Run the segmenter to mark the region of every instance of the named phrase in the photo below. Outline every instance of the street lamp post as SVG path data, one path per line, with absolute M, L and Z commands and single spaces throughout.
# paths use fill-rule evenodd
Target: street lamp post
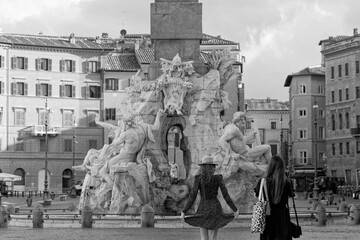
M 73 144 L 72 148 L 73 152 L 72 150 L 72 167 L 76 166 L 75 165 L 75 150 L 76 136 L 76 132 L 75 127 L 76 127 L 74 124 L 73 129 L 73 139 L 72 146 Z M 71 183 L 74 187 L 75 184 L 75 180 L 76 174 L 75 170 L 72 170 Z
M 46 200 L 47 202 L 49 198 L 48 181 L 48 112 L 47 99 L 46 97 L 45 106 L 45 170 L 44 189 L 43 195 L 44 205 Z
M 73 130 L 72 135 L 73 139 L 72 144 L 72 165 L 74 168 L 75 164 L 75 152 L 76 142 L 76 123 L 74 118 L 73 126 Z M 72 198 L 76 198 L 77 197 L 76 193 L 75 184 L 76 173 L 74 169 L 72 167 L 71 178 L 71 184 L 70 195 Z
M 283 118 L 281 113 L 280 126 L 280 153 L 283 158 L 284 158 L 283 147 L 283 128 L 282 126 L 283 122 Z
M 316 200 L 320 199 L 319 198 L 318 193 L 319 195 L 319 189 L 317 183 L 317 112 L 318 106 L 315 98 L 315 104 L 313 105 L 314 113 L 314 127 L 315 131 L 314 138 L 314 143 L 315 153 L 314 158 L 313 156 L 315 166 L 314 179 L 313 195 L 313 199 Z

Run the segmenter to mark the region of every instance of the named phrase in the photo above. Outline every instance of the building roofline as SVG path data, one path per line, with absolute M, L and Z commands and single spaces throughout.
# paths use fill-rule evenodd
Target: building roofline
M 305 68 L 298 72 L 288 75 L 285 81 L 284 86 L 285 87 L 287 87 L 291 85 L 292 78 L 295 76 L 325 76 L 325 71 L 325 70 L 323 66 L 317 65 L 318 66 L 314 66 Z M 313 72 L 312 70 L 315 70 L 318 72 Z M 324 71 L 324 72 L 319 72 L 317 70 L 322 71 Z

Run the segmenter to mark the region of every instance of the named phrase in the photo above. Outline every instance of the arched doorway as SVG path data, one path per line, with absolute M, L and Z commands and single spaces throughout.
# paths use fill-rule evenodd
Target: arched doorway
M 180 143 L 183 137 L 183 135 L 181 129 L 177 126 L 173 126 L 169 129 L 167 137 L 168 150 L 167 152 L 168 160 L 170 165 L 175 165 L 178 169 L 178 179 L 185 179 L 186 177 L 186 172 L 184 164 L 184 156 L 183 152 L 180 147 Z
M 38 173 L 38 191 L 44 191 L 45 174 L 45 169 L 41 169 Z M 47 190 L 49 191 L 50 189 L 50 183 L 51 177 L 49 171 L 47 171 L 48 188 Z
M 22 179 L 19 181 L 15 181 L 14 184 L 14 191 L 25 191 L 25 170 L 21 168 L 17 168 L 14 172 L 14 175 L 20 176 Z
M 186 127 L 186 122 L 184 116 L 169 116 L 165 118 L 162 124 L 161 135 L 161 149 L 165 156 L 166 155 L 170 164 L 173 158 L 175 157 L 171 156 L 170 158 L 171 153 L 174 154 L 174 152 L 169 141 L 171 138 L 171 134 L 173 139 L 177 134 L 178 138 L 176 143 L 177 145 L 175 155 L 178 151 L 182 156 L 182 163 L 184 167 L 183 174 L 185 175 L 184 178 L 186 178 L 190 171 L 191 156 L 190 151 L 188 148 L 188 143 L 187 136 L 183 134 Z M 172 128 L 176 132 L 174 133 L 172 132 Z
M 69 190 L 71 186 L 71 182 L 72 170 L 68 169 L 65 169 L 62 174 L 62 184 L 63 192 L 67 192 Z

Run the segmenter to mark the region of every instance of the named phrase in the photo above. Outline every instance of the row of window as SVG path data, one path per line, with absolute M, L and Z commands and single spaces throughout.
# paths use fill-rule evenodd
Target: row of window
M 62 144 L 62 152 L 69 153 L 73 152 L 73 139 L 63 139 Z M 23 152 L 26 150 L 25 143 L 26 145 L 26 141 L 18 141 L 17 143 L 15 138 L 15 151 L 18 152 Z M 98 147 L 98 145 L 97 140 L 93 139 L 88 139 L 88 149 L 97 149 Z M 45 139 L 39 139 L 39 152 L 45 152 L 46 150 L 46 143 Z M 49 152 L 51 152 L 51 149 L 48 149 Z
M 305 108 L 301 109 L 298 109 L 298 116 L 301 117 L 306 117 L 307 115 L 307 109 Z M 324 117 L 324 110 L 320 109 L 318 111 L 318 117 Z
M 346 155 L 350 154 L 350 142 L 342 143 L 343 142 L 339 143 L 338 142 L 339 154 L 339 155 L 348 154 Z M 334 143 L 332 143 L 332 155 L 335 155 L 336 153 L 336 144 Z M 358 150 L 357 150 L 358 152 L 360 151 Z
M 101 90 L 100 86 L 96 85 L 88 85 L 81 88 L 82 98 L 101 98 Z M 28 83 L 22 82 L 12 82 L 11 85 L 11 95 L 19 95 L 28 96 Z M 52 84 L 44 83 L 37 83 L 35 87 L 36 96 L 53 96 Z M 59 96 L 63 97 L 76 98 L 76 89 L 75 85 L 67 84 L 63 84 L 59 86 Z M 4 82 L 0 81 L 0 94 L 4 94 L 5 92 Z
M 342 113 L 339 113 L 338 116 L 338 129 L 349 129 L 350 127 L 350 113 L 348 112 L 346 112 L 344 116 Z M 331 114 L 331 128 L 333 131 L 336 130 L 336 119 L 335 114 Z M 344 118 L 345 116 L 345 120 Z
M 279 128 L 277 126 L 277 121 L 270 121 L 270 129 L 275 129 Z M 251 124 L 252 126 L 252 121 L 247 121 L 246 124 L 245 128 L 247 129 L 251 129 L 252 128 Z
M 307 93 L 307 89 L 306 84 L 300 84 L 299 89 L 299 93 L 301 94 L 305 94 Z M 324 94 L 325 92 L 325 86 L 323 85 L 318 85 L 317 89 L 317 93 L 320 94 Z
M 304 165 L 310 163 L 308 162 L 309 158 L 308 155 L 308 151 L 306 150 L 299 150 L 298 154 L 298 158 L 299 157 L 297 162 L 295 163 L 302 164 Z M 318 152 L 318 158 L 319 160 L 324 159 L 325 155 L 326 154 L 322 152 Z
M 337 74 L 338 78 L 342 78 L 343 76 L 343 64 L 342 66 L 341 64 L 337 66 Z M 344 76 L 347 77 L 349 76 L 349 63 L 345 63 L 344 66 Z M 359 74 L 360 72 L 360 63 L 359 61 L 355 61 L 355 74 Z M 331 79 L 334 79 L 335 77 L 335 66 L 333 66 L 330 68 L 331 74 Z
M 111 78 L 105 80 L 105 90 L 123 90 L 130 85 L 128 80 L 123 80 L 121 85 L 119 87 L 119 79 Z M 89 85 L 82 88 L 82 97 L 91 98 L 101 98 L 101 90 L 100 86 L 94 85 Z M 12 82 L 11 85 L 11 95 L 21 95 L 28 96 L 28 83 L 24 82 Z M 70 97 L 74 98 L 76 95 L 75 85 L 67 84 L 63 84 L 59 86 L 59 97 Z M 36 83 L 36 96 L 52 96 L 52 84 L 44 83 Z M 0 81 L 0 94 L 5 94 L 5 85 L 3 81 Z
M 338 92 L 338 101 L 341 102 L 342 102 L 344 98 L 344 100 L 348 100 L 350 99 L 349 92 L 349 88 L 346 88 L 345 91 L 345 93 L 343 93 L 342 89 L 339 89 Z M 355 87 L 355 97 L 356 99 L 360 98 L 360 86 L 356 86 L 358 87 Z M 331 91 L 331 103 L 334 103 L 335 101 L 335 91 Z M 346 96 L 343 96 L 344 95 Z
M 130 86 L 130 80 L 128 79 L 124 79 L 110 78 L 106 78 L 105 81 L 105 90 L 124 90 L 128 87 Z
M 307 129 L 298 129 L 298 139 L 306 139 L 308 138 Z M 325 127 L 321 126 L 318 127 L 317 139 L 325 139 Z
M 17 126 L 26 126 L 26 108 L 21 108 L 23 107 L 16 108 L 15 106 L 14 111 L 14 125 Z M 70 127 L 74 126 L 74 112 L 73 110 L 69 110 L 63 109 L 62 112 L 62 126 L 65 127 Z M 96 118 L 97 111 L 88 111 L 87 114 L 87 121 L 88 127 L 97 127 L 97 125 L 95 121 L 95 116 Z M 46 113 L 45 109 L 38 109 L 38 125 L 45 125 L 46 117 Z M 51 114 L 48 114 L 47 118 L 47 122 L 48 126 L 51 126 Z M 1 123 L 1 114 L 0 116 L 0 125 Z
M 34 68 L 38 71 L 53 71 L 53 63 L 52 59 L 46 58 L 35 58 Z M 19 69 L 28 70 L 29 60 L 25 57 L 21 57 L 15 56 L 11 58 L 11 69 Z M 59 61 L 59 72 L 76 72 L 76 61 L 69 59 L 63 59 Z M 100 67 L 100 61 L 86 61 L 82 63 L 82 73 L 95 73 L 99 71 Z M 0 68 L 5 68 L 5 57 L 0 55 Z
M 14 125 L 17 126 L 25 126 L 26 124 L 26 109 L 24 108 L 14 108 Z M 62 112 L 62 126 L 65 127 L 70 127 L 74 126 L 75 122 L 74 121 L 74 112 L 73 110 L 69 110 L 63 109 Z M 88 111 L 87 116 L 88 127 L 97 127 L 97 123 L 96 125 L 95 119 L 97 112 L 95 111 Z M 108 108 L 106 109 L 105 110 L 105 119 L 108 120 L 116 120 L 116 109 L 114 108 Z M 46 119 L 46 111 L 43 109 L 38 109 L 38 125 L 45 125 Z M 51 123 L 51 114 L 48 114 L 47 118 L 47 122 L 48 126 L 51 126 L 50 121 Z M 2 111 L 0 111 L 0 125 L 2 121 Z

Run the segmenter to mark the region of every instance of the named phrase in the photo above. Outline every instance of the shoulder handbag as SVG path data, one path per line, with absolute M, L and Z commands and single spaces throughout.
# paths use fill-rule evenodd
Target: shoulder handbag
M 258 201 L 254 204 L 253 209 L 251 224 L 251 229 L 252 233 L 263 233 L 265 228 L 265 226 L 266 220 L 265 222 L 266 214 L 266 208 L 267 202 L 265 201 L 263 192 L 265 189 L 265 193 L 267 196 L 266 183 L 264 177 L 261 181 L 259 190 Z
M 292 237 L 295 238 L 299 238 L 302 234 L 302 230 L 300 225 L 299 224 L 297 213 L 295 205 L 294 197 L 292 197 L 293 202 L 293 206 L 295 214 L 296 220 L 296 224 L 290 221 L 290 232 Z

